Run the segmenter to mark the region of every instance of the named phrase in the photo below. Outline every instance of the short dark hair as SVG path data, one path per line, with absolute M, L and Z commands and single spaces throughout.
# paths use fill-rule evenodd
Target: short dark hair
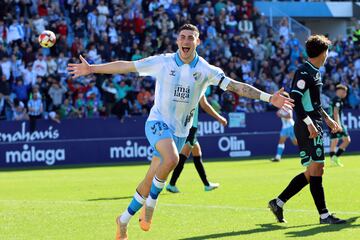
M 191 24 L 185 24 L 183 25 L 179 28 L 178 33 L 179 33 L 183 30 L 189 30 L 197 32 L 197 33 L 199 37 L 200 33 L 198 29 L 195 25 Z
M 322 53 L 327 50 L 331 44 L 331 42 L 328 38 L 323 35 L 311 35 L 307 40 L 305 44 L 306 46 L 306 52 L 309 58 L 313 58 L 317 57 Z

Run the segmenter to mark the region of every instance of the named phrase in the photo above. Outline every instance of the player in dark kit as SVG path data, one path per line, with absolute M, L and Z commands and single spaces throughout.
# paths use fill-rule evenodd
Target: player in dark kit
M 339 156 L 343 153 L 350 143 L 351 141 L 350 137 L 345 126 L 343 125 L 342 120 L 343 103 L 343 99 L 345 99 L 347 95 L 347 87 L 344 85 L 340 84 L 336 86 L 336 97 L 333 99 L 329 115 L 338 123 L 340 127 L 340 131 L 336 133 L 332 133 L 331 136 L 330 155 L 332 164 L 338 166 L 343 167 L 343 165 L 340 161 Z M 335 152 L 339 139 L 343 140 L 342 141 L 341 145 L 339 146 L 337 151 Z
M 270 201 L 268 205 L 270 209 L 274 214 L 279 222 L 286 222 L 283 216 L 283 205 L 309 183 L 311 193 L 320 216 L 320 224 L 339 224 L 347 222 L 340 219 L 329 213 L 326 207 L 324 191 L 322 181 L 324 162 L 323 132 L 322 127 L 322 120 L 323 118 L 333 133 L 339 131 L 339 126 L 337 122 L 330 118 L 321 105 L 320 97 L 323 83 L 322 82 L 319 69 L 325 62 L 328 55 L 328 49 L 331 43 L 325 36 L 319 35 L 314 35 L 309 37 L 306 43 L 306 51 L 309 58 L 305 63 L 298 68 L 294 76 L 292 85 L 291 96 L 295 101 L 295 107 L 296 119 L 294 128 L 300 152 L 300 156 L 302 165 L 307 167 L 306 171 L 294 177 L 286 188 L 277 198 Z

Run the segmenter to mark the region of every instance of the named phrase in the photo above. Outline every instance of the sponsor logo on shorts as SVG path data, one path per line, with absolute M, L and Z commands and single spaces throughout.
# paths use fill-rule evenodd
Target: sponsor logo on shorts
M 316 154 L 319 158 L 321 156 L 323 151 L 322 150 L 321 148 L 317 148 L 316 150 Z

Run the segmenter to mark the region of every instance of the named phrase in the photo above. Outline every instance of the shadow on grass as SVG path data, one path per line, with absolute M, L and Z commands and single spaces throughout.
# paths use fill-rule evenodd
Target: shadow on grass
M 121 197 L 116 197 L 104 198 L 88 199 L 84 201 L 105 201 L 120 200 L 127 199 L 131 199 L 134 197 L 132 196 L 125 196 Z
M 253 229 L 238 231 L 219 233 L 206 235 L 200 236 L 196 236 L 187 238 L 183 238 L 179 240 L 200 240 L 213 239 L 225 237 L 229 237 L 241 235 L 247 235 L 256 233 L 260 233 L 273 231 L 280 230 L 284 230 L 290 228 L 283 225 L 281 225 L 277 223 L 271 223 L 267 224 L 257 224 L 258 227 L 257 227 Z M 293 226 L 296 227 L 300 227 L 313 226 L 317 224 L 307 224 L 309 225 Z
M 230 237 L 242 235 L 246 235 L 274 231 L 283 230 L 306 227 L 314 227 L 306 230 L 286 232 L 287 237 L 303 237 L 315 235 L 319 233 L 328 232 L 333 232 L 348 228 L 356 228 L 360 227 L 360 225 L 352 225 L 360 216 L 348 219 L 346 224 L 332 225 L 326 225 L 312 224 L 300 225 L 288 227 L 285 225 L 280 225 L 279 223 L 259 224 L 256 225 L 257 227 L 253 229 L 220 233 L 198 236 L 193 236 L 193 237 L 178 239 L 181 240 L 201 240 L 221 238 L 226 237 Z
M 303 237 L 312 236 L 320 233 L 327 232 L 335 232 L 339 231 L 343 229 L 355 228 L 359 228 L 360 224 L 353 225 L 353 224 L 360 216 L 356 216 L 358 217 L 353 217 L 348 219 L 346 224 L 323 225 L 319 225 L 313 228 L 308 229 L 299 231 L 296 231 L 286 232 L 287 237 Z

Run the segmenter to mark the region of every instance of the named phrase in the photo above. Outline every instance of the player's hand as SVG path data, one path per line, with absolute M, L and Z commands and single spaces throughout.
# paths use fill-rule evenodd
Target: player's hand
M 308 125 L 307 126 L 308 130 L 310 134 L 309 133 L 309 138 L 312 139 L 317 137 L 319 133 L 318 129 L 317 129 L 313 123 L 312 123 Z
M 284 88 L 281 88 L 281 89 L 273 94 L 270 100 L 270 103 L 276 107 L 281 109 L 282 108 L 286 111 L 291 110 L 295 105 L 293 104 L 294 100 L 290 98 L 288 98 L 282 95 L 281 93 L 284 92 Z
M 338 124 L 338 133 L 344 132 L 343 131 L 343 127 L 342 129 L 341 125 Z
M 339 124 L 337 122 L 330 118 L 326 118 L 325 121 L 327 125 L 331 130 L 332 134 L 333 133 L 339 132 Z
M 69 74 L 74 75 L 71 77 L 76 78 L 78 78 L 76 77 L 87 75 L 91 73 L 90 66 L 88 62 L 80 55 L 80 59 L 81 63 L 79 64 L 77 64 L 69 63 L 67 69 L 69 72 Z
M 225 118 L 221 116 L 220 117 L 218 120 L 220 123 L 220 124 L 224 126 L 224 127 L 227 126 L 228 123 L 226 118 Z

